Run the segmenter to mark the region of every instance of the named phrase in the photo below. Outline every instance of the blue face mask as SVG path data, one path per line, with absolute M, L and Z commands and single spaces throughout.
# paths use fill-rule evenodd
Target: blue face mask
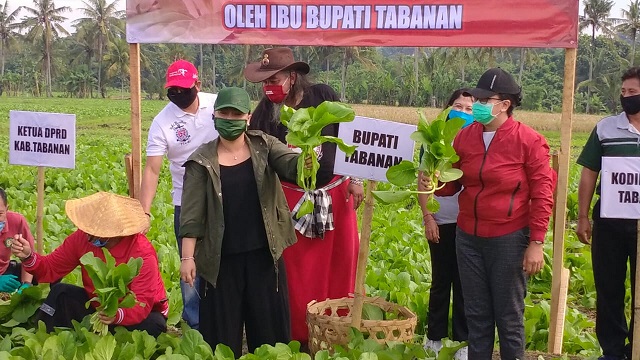
M 456 118 L 460 118 L 464 120 L 465 122 L 462 128 L 464 128 L 472 124 L 474 119 L 472 114 L 469 114 L 458 110 L 452 109 L 451 108 L 448 118 L 451 119 Z
M 109 239 L 104 239 L 96 237 L 90 236 L 89 239 L 90 243 L 97 247 L 103 247 L 107 244 L 108 240 Z
M 6 222 L 0 222 L 0 230 L 1 232 L 4 228 L 6 224 Z

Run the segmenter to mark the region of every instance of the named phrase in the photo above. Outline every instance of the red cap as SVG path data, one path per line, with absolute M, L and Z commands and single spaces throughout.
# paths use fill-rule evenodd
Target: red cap
M 196 81 L 198 81 L 198 72 L 196 67 L 190 62 L 181 59 L 176 61 L 169 66 L 167 71 L 165 88 L 174 87 L 186 88 L 187 89 L 191 88 Z

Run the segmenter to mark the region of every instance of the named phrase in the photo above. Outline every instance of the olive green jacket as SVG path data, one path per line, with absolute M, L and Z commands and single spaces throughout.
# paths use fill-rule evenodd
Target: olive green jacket
M 219 139 L 217 138 L 211 142 L 201 145 L 188 159 L 184 165 L 185 169 L 181 208 L 179 237 L 197 238 L 195 252 L 196 272 L 208 282 L 216 286 L 219 271 L 224 230 L 224 218 L 219 164 L 217 150 Z M 297 160 L 299 156 L 276 138 L 257 130 L 248 130 L 244 136 L 249 146 L 268 243 L 275 263 L 280 257 L 284 249 L 296 242 L 296 236 L 288 205 L 278 177 L 295 180 L 297 172 Z M 243 221 L 243 219 L 234 219 L 234 221 Z

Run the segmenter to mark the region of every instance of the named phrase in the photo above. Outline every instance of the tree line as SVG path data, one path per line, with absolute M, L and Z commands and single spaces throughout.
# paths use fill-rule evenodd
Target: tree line
M 564 57 L 564 49 L 502 48 L 397 48 L 298 46 L 293 48 L 296 58 L 309 63 L 313 81 L 331 84 L 347 102 L 402 106 L 441 106 L 455 88 L 474 86 L 478 78 L 488 67 L 499 66 L 512 73 L 523 87 L 523 108 L 527 110 L 557 112 L 561 110 Z M 62 26 L 71 8 L 55 6 L 55 0 L 30 0 L 31 5 L 22 5 L 10 12 L 9 0 L 0 5 L 0 96 L 59 96 L 80 98 L 117 96 L 125 98 L 129 80 L 129 50 L 125 35 L 125 14 L 117 8 L 120 0 L 79 0 L 83 17 L 73 21 L 71 30 Z M 575 111 L 590 113 L 611 113 L 619 110 L 618 102 L 621 73 L 636 62 L 636 35 L 640 25 L 640 0 L 631 0 L 619 18 L 612 17 L 613 0 L 583 0 L 584 12 L 579 18 L 580 31 L 575 89 Z M 179 58 L 188 59 L 198 66 L 204 90 L 214 92 L 225 86 L 244 86 L 256 100 L 261 95 L 259 86 L 247 83 L 242 74 L 245 64 L 258 60 L 263 49 L 271 45 L 223 45 L 141 44 L 142 89 L 147 98 L 165 98 L 164 78 L 167 65 Z

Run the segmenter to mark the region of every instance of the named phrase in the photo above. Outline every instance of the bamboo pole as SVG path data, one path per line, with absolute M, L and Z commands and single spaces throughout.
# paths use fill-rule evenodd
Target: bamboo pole
M 637 222 L 637 250 L 636 259 L 635 282 L 634 294 L 633 315 L 634 320 L 633 327 L 632 360 L 640 360 L 640 308 L 638 305 L 640 297 L 640 263 L 637 261 L 640 260 L 640 219 Z
M 572 120 L 574 101 L 574 90 L 576 59 L 577 49 L 566 49 L 565 55 L 561 126 L 561 141 L 559 155 L 559 163 L 557 189 L 558 189 L 554 213 L 555 219 L 553 233 L 553 260 L 552 267 L 553 271 L 552 280 L 550 327 L 548 342 L 548 352 L 555 354 L 561 353 L 562 349 L 563 327 L 564 310 L 566 306 L 566 296 L 561 304 L 562 275 L 564 271 L 564 235 L 566 224 L 567 193 L 571 143 Z
M 129 192 L 132 197 L 139 198 L 140 194 L 141 178 L 141 174 L 142 170 L 141 165 L 141 95 L 140 68 L 140 48 L 139 44 L 129 44 L 130 58 L 130 84 L 131 106 L 131 137 L 132 147 L 131 152 L 132 176 L 133 182 L 130 186 Z
M 377 182 L 373 180 L 369 180 L 366 189 L 362 222 L 361 234 L 356 274 L 354 298 L 354 304 L 351 315 L 352 319 L 351 326 L 360 330 L 361 328 L 362 312 L 365 294 L 365 286 L 366 270 L 369 253 L 369 249 L 371 233 L 371 226 L 375 200 L 372 194 L 376 187 Z
M 130 197 L 135 197 L 133 191 L 134 186 L 132 185 L 134 184 L 133 177 L 132 158 L 132 154 L 126 154 L 124 158 L 125 166 L 125 171 L 127 179 L 129 194 Z
M 37 253 L 43 254 L 43 225 L 44 203 L 44 190 L 45 170 L 45 166 L 38 166 L 37 181 L 37 199 L 36 222 L 36 245 Z

